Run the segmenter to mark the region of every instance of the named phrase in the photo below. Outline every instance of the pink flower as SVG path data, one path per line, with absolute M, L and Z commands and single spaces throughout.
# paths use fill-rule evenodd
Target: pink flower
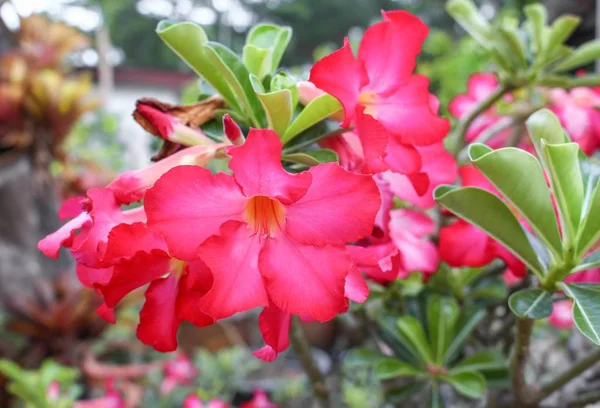
M 57 402 L 60 398 L 60 383 L 57 381 L 52 381 L 49 385 L 46 392 L 47 398 L 50 402 Z
M 244 144 L 230 149 L 232 176 L 220 173 L 213 176 L 208 170 L 194 166 L 180 166 L 166 173 L 146 194 L 145 205 L 149 226 L 163 235 L 171 255 L 182 260 L 192 260 L 199 256 L 211 271 L 213 278 L 212 287 L 197 302 L 197 308 L 217 320 L 257 307 L 264 307 L 262 321 L 268 321 L 269 330 L 278 330 L 277 336 L 264 335 L 266 324 L 261 324 L 263 336 L 280 338 L 287 325 L 285 316 L 291 314 L 303 315 L 319 321 L 327 321 L 347 308 L 346 281 L 351 269 L 351 261 L 345 249 L 345 243 L 358 240 L 371 232 L 380 201 L 377 187 L 370 177 L 351 173 L 332 163 L 313 167 L 308 171 L 296 174 L 286 173 L 280 162 L 282 144 L 273 131 L 252 129 Z M 279 341 L 265 341 L 276 345 Z
M 165 365 L 165 376 L 161 384 L 160 389 L 161 394 L 168 394 L 179 384 L 187 386 L 191 385 L 198 372 L 187 355 L 181 351 L 175 359 L 168 361 Z
M 591 269 L 579 272 L 577 272 L 566 277 L 564 281 L 567 283 L 600 283 L 600 268 L 594 268 L 596 269 Z
M 82 401 L 78 401 L 73 404 L 73 408 L 126 408 L 126 403 L 121 394 L 114 388 L 113 379 L 108 379 L 105 383 L 105 392 L 104 396 L 95 399 Z
M 261 389 L 257 389 L 254 393 L 253 398 L 251 401 L 246 402 L 241 405 L 241 408 L 278 408 L 278 406 L 272 402 L 270 400 L 266 392 Z
M 448 107 L 449 111 L 455 118 L 460 119 L 467 115 L 482 101 L 495 91 L 498 86 L 498 81 L 494 74 L 490 73 L 476 73 L 471 76 L 467 83 L 467 93 L 458 95 L 451 100 Z M 482 132 L 506 117 L 496 114 L 496 108 L 493 106 L 476 118 L 469 127 L 466 134 L 466 140 L 470 142 L 474 141 Z M 507 129 L 496 136 L 487 143 L 492 147 L 497 148 L 502 147 L 510 134 L 511 130 Z
M 344 110 L 343 127 L 355 126 L 362 150 L 365 172 L 378 172 L 387 169 L 413 176 L 416 190 L 423 193 L 427 186 L 427 179 L 421 173 L 421 158 L 414 146 L 430 145 L 442 140 L 449 128 L 449 121 L 437 117 L 437 102 L 428 92 L 429 81 L 425 76 L 413 75 L 416 58 L 429 29 L 416 17 L 403 11 L 382 12 L 384 20 L 367 29 L 360 44 L 357 58 L 353 54 L 347 38 L 343 47 L 320 60 L 311 68 L 310 81 L 319 89 L 330 94 L 339 100 Z
M 573 319 L 572 310 L 572 300 L 561 300 L 553 302 L 553 310 L 551 315 L 548 320 L 551 325 L 558 329 L 562 329 L 566 330 L 571 329 L 574 323 Z
M 185 399 L 182 404 L 182 408 L 229 408 L 228 404 L 222 401 L 217 399 L 213 399 L 206 403 L 203 402 L 198 396 L 194 394 L 189 394 Z
M 583 151 L 590 156 L 600 145 L 600 112 L 597 111 L 600 106 L 600 95 L 591 88 L 576 87 L 568 91 L 561 89 L 553 89 L 548 92 L 551 109 L 556 113 L 567 133 L 574 142 L 578 143 Z
M 480 267 L 488 264 L 497 258 L 502 259 L 515 277 L 523 277 L 526 273 L 526 269 L 523 263 L 509 251 L 490 237 L 483 231 L 463 220 L 459 219 L 447 226 L 441 228 L 439 236 L 439 249 L 441 259 L 449 265 L 455 267 Z M 459 171 L 463 186 L 472 186 L 484 189 L 498 195 L 497 191 L 474 166 L 462 166 Z

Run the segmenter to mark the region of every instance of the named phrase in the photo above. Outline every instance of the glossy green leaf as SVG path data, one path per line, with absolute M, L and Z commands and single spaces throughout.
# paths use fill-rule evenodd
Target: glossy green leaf
M 562 15 L 554 20 L 550 28 L 549 34 L 544 37 L 544 46 L 542 54 L 542 59 L 551 58 L 554 52 L 556 52 L 557 48 L 565 42 L 569 38 L 580 23 L 580 18 L 573 15 Z
M 554 113 L 547 109 L 541 109 L 530 116 L 526 122 L 526 126 L 529 132 L 530 138 L 546 170 L 547 166 L 542 149 L 541 141 L 545 140 L 547 144 L 563 144 L 566 140 L 566 136 L 559 120 Z
M 547 144 L 545 140 L 541 140 L 542 150 L 547 163 L 547 169 L 558 207 L 561 220 L 562 230 L 567 242 L 574 243 L 575 236 L 581 217 L 581 211 L 583 202 L 584 190 L 583 181 L 578 162 L 579 147 L 577 143 L 555 144 L 551 145 Z
M 434 191 L 434 197 L 438 203 L 460 217 L 485 231 L 492 237 L 509 249 L 531 269 L 541 274 L 542 268 L 535 253 L 530 244 L 518 220 L 506 204 L 493 194 L 478 188 L 471 187 L 456 189 L 451 186 L 439 186 Z
M 600 267 L 600 250 L 597 250 L 591 254 L 583 259 L 581 263 L 575 268 L 573 269 L 572 273 L 590 269 Z
M 286 89 L 290 91 L 292 96 L 292 110 L 296 110 L 295 109 L 298 103 L 299 97 L 298 90 L 296 84 L 296 80 L 284 72 L 279 72 L 272 77 L 270 84 L 270 91 L 272 92 L 281 90 Z
M 383 354 L 378 351 L 371 348 L 362 347 L 350 350 L 344 359 L 344 364 L 349 367 L 366 366 L 373 366 L 377 364 L 381 360 L 386 358 Z
M 478 371 L 476 372 L 501 369 L 508 367 L 508 363 L 505 357 L 497 350 L 482 350 L 471 355 L 460 362 L 452 368 L 452 373 L 458 373 L 468 371 Z
M 438 297 L 436 296 L 429 299 L 427 306 L 427 317 L 430 343 L 433 353 L 434 360 L 438 365 L 442 364 L 445 353 L 454 335 L 455 326 L 459 316 L 459 309 L 457 304 L 453 299 Z
M 397 317 L 390 315 L 387 315 L 377 318 L 377 335 L 394 351 L 394 355 L 398 357 L 403 361 L 410 363 L 415 366 L 420 364 L 422 360 L 417 350 L 413 345 L 409 338 L 404 335 L 400 330 L 397 324 Z
M 452 369 L 448 375 L 443 378 L 460 394 L 469 398 L 477 399 L 481 397 L 485 391 L 486 385 L 484 377 L 479 373 L 474 371 L 470 372 L 464 372 L 454 373 Z
M 515 59 L 519 66 L 524 67 L 527 65 L 527 58 L 526 54 L 525 45 L 519 34 L 518 29 L 513 27 L 500 27 L 499 32 L 502 37 L 504 41 L 508 46 L 506 50 Z
M 282 141 L 284 145 L 290 141 L 300 133 L 342 109 L 342 107 L 338 100 L 327 93 L 316 98 L 304 107 L 300 114 L 296 117 L 283 136 Z
M 540 319 L 545 318 L 550 316 L 552 312 L 552 293 L 536 288 L 533 289 L 527 289 L 519 291 L 510 296 L 508 303 L 511 310 L 514 314 L 521 318 Z
M 431 349 L 424 330 L 419 321 L 412 316 L 403 316 L 397 320 L 397 325 L 402 333 L 411 343 L 413 347 L 424 361 L 428 363 L 433 363 L 433 357 Z
M 559 232 L 549 190 L 540 164 L 534 156 L 523 150 L 515 148 L 506 148 L 494 150 L 483 144 L 472 144 L 469 149 L 469 155 L 472 162 L 500 192 L 522 215 L 542 240 L 553 249 L 555 254 L 561 254 L 562 246 Z M 527 177 L 523 177 L 526 173 Z
M 209 60 L 205 51 L 205 45 L 209 42 L 206 34 L 201 26 L 188 22 L 175 24 L 165 21 L 161 21 L 158 25 L 156 31 L 159 36 L 172 51 L 176 54 L 191 68 L 207 82 L 221 95 L 228 105 L 239 110 L 240 106 L 233 92 L 225 79 Z
M 333 162 L 337 162 L 339 158 L 336 152 L 332 150 L 328 149 L 318 149 L 316 150 L 312 150 L 300 153 L 301 152 L 286 154 L 282 155 L 282 160 L 284 161 L 296 163 L 305 165 L 310 166 L 314 166 L 322 163 Z
M 282 57 L 291 39 L 292 31 L 291 27 L 283 27 L 271 24 L 260 24 L 255 26 L 249 31 L 246 42 L 246 46 L 244 49 L 244 62 L 246 62 L 246 47 L 251 46 L 252 48 L 251 52 L 256 55 L 256 49 L 264 50 L 266 54 L 264 65 L 258 73 L 250 70 L 261 79 L 265 76 L 274 72 L 278 67 Z
M 213 42 L 208 42 L 205 51 L 207 58 L 225 79 L 239 100 L 242 111 L 255 127 L 264 128 L 265 114 L 262 105 L 254 91 L 250 77 L 250 73 L 241 60 L 233 51 L 221 44 Z
M 534 54 L 538 54 L 542 50 L 544 38 L 544 33 L 547 21 L 547 12 L 545 7 L 537 2 L 524 7 L 524 12 L 527 18 L 526 28 L 527 27 L 532 44 L 532 50 Z
M 578 256 L 582 256 L 584 254 L 594 245 L 600 240 L 600 181 L 597 181 L 596 187 L 593 190 L 589 197 L 589 203 L 587 206 L 587 210 L 582 219 L 579 233 L 577 239 L 577 249 L 576 251 Z
M 265 92 L 259 80 L 256 76 L 252 75 L 250 77 L 253 89 L 261 103 L 266 113 L 268 127 L 274 130 L 279 136 L 283 135 L 289 124 L 292 117 L 293 109 L 292 94 L 290 90 L 286 89 L 270 92 Z
M 462 315 L 456 327 L 457 327 L 452 341 L 446 350 L 444 358 L 444 364 L 448 363 L 459 351 L 469 336 L 475 328 L 481 321 L 486 314 L 485 310 L 478 308 L 479 309 L 470 310 Z
M 598 39 L 587 42 L 575 49 L 573 53 L 561 61 L 553 70 L 555 72 L 566 72 L 578 67 L 584 66 L 600 58 L 600 40 Z
M 251 44 L 246 44 L 243 49 L 243 62 L 250 73 L 261 79 L 263 78 L 271 72 L 271 51 L 268 49 L 264 49 Z
M 493 32 L 492 28 L 486 19 L 481 15 L 472 1 L 468 0 L 451 0 L 446 3 L 446 10 L 476 41 L 486 48 L 491 48 L 491 40 L 493 37 Z
M 385 358 L 378 361 L 375 367 L 375 372 L 378 378 L 382 380 L 387 379 L 399 377 L 408 377 L 417 376 L 423 374 L 423 371 L 417 368 L 393 358 Z
M 574 300 L 573 313 L 573 317 L 578 330 L 596 344 L 600 346 L 600 285 L 594 284 L 564 284 L 562 286 L 565 293 Z

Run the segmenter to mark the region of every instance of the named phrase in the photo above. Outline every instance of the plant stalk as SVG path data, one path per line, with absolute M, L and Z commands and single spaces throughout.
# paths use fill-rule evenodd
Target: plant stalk
M 310 382 L 314 397 L 317 401 L 320 408 L 330 408 L 330 394 L 326 384 L 325 379 L 314 360 L 310 346 L 306 338 L 301 322 L 297 316 L 292 316 L 292 320 L 290 334 L 290 341 L 297 356 L 300 361 L 305 372 Z
M 534 322 L 534 320 L 526 318 L 518 318 L 516 322 L 516 341 L 511 366 L 511 374 L 512 388 L 519 406 L 527 408 L 538 406 L 537 390 L 532 390 L 532 386 L 527 383 L 525 376 L 525 372 L 530 352 L 530 345 Z

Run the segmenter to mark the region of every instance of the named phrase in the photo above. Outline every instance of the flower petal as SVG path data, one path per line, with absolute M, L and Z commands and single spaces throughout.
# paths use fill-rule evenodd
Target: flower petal
M 282 143 L 276 133 L 271 130 L 263 129 L 251 129 L 244 144 L 230 149 L 228 153 L 232 157 L 229 166 L 234 173 L 235 179 L 239 184 L 247 197 L 264 196 L 275 198 L 285 204 L 293 203 L 302 197 L 306 192 L 311 182 L 311 175 L 306 172 L 295 174 L 288 173 L 281 164 Z
M 218 232 L 221 225 L 230 220 L 241 220 L 247 202 L 234 178 L 222 173 L 212 175 L 209 170 L 196 166 L 180 166 L 171 170 L 161 177 L 151 189 L 146 192 L 144 207 L 148 215 L 148 225 L 163 235 L 171 253 L 174 257 L 185 260 L 194 260 L 196 256 L 196 249 L 205 239 Z
M 56 231 L 54 233 L 50 234 L 38 242 L 38 248 L 45 256 L 56 259 L 58 258 L 59 253 L 61 246 L 70 247 L 72 243 L 76 231 L 80 229 L 85 225 L 91 222 L 91 218 L 87 213 L 83 212 L 76 217 L 66 223 Z
M 354 266 L 360 271 L 364 273 L 370 278 L 381 282 L 392 281 L 397 279 L 400 268 L 401 257 L 398 250 L 392 242 L 384 244 L 374 245 L 366 247 L 354 246 L 347 246 L 346 248 L 352 260 Z
M 261 238 L 258 234 L 253 234 L 245 223 L 233 222 L 228 222 L 221 227 L 220 235 L 216 235 L 209 238 L 198 248 L 198 255 L 206 264 L 213 276 L 213 284 L 209 291 L 199 302 L 199 308 L 216 320 L 228 317 L 238 312 L 246 311 L 256 307 L 268 305 L 268 300 L 263 279 L 259 271 L 258 264 L 259 253 L 262 247 Z
M 417 272 L 432 273 L 437 270 L 439 262 L 438 250 L 434 244 L 427 237 L 435 232 L 435 223 L 430 217 L 423 213 L 416 211 L 407 209 L 392 211 L 390 225 L 390 235 L 394 243 L 399 250 L 402 256 L 402 268 L 408 272 Z
M 162 352 L 167 352 L 174 351 L 177 347 L 177 333 L 181 320 L 176 316 L 175 309 L 177 294 L 177 280 L 171 273 L 168 277 L 154 280 L 149 286 L 145 294 L 146 301 L 140 313 L 140 322 L 137 328 L 137 338 L 145 344 L 151 346 L 156 350 Z
M 356 125 L 357 131 L 362 147 L 365 164 L 369 167 L 382 160 L 386 153 L 386 149 L 388 142 L 389 136 L 384 126 L 371 116 L 364 113 L 364 107 L 357 107 L 356 118 Z
M 358 303 L 363 303 L 367 298 L 369 294 L 369 288 L 364 278 L 356 266 L 352 266 L 346 278 L 345 283 L 345 296 L 349 299 Z
M 468 266 L 475 267 L 479 267 L 489 264 L 495 257 L 493 245 L 493 241 L 488 237 L 486 233 L 466 222 L 462 220 L 458 220 L 440 230 L 439 239 L 439 246 L 440 258 L 451 266 L 456 267 Z
M 364 62 L 370 80 L 368 88 L 371 92 L 386 93 L 397 88 L 414 70 L 417 56 L 420 52 L 422 44 L 428 33 L 428 27 L 417 17 L 405 11 L 394 11 L 392 12 L 384 12 L 384 21 L 375 24 L 367 29 L 361 41 L 358 53 L 358 58 Z
M 72 197 L 64 201 L 59 209 L 58 216 L 60 220 L 63 220 L 71 218 L 75 218 L 83 212 L 82 202 L 87 198 L 83 196 L 75 196 L 77 197 Z
M 255 355 L 260 358 L 266 355 L 268 361 L 272 361 L 276 358 L 278 353 L 285 351 L 289 346 L 289 333 L 291 322 L 291 315 L 282 311 L 273 305 L 264 308 L 259 317 L 259 327 L 267 347 L 270 347 L 269 352 L 256 351 Z M 273 352 L 275 354 L 273 359 Z
M 97 313 L 99 317 L 100 317 L 107 322 L 111 324 L 115 324 L 116 322 L 115 316 L 115 312 L 113 308 L 109 308 L 104 301 L 96 310 Z
M 388 153 L 385 159 L 386 163 L 392 171 L 403 174 L 411 174 L 420 172 L 422 165 L 422 159 L 420 153 L 414 146 L 400 143 L 394 138 L 392 138 L 388 146 Z
M 356 174 L 345 171 L 337 163 L 328 163 L 312 167 L 309 171 L 312 175 L 313 181 L 305 196 L 297 202 L 287 208 L 285 230 L 295 239 L 302 243 L 312 245 L 342 245 L 359 239 L 370 234 L 373 228 L 375 217 L 380 207 L 381 202 L 378 188 L 370 176 Z
M 198 260 L 189 263 L 179 281 L 179 292 L 176 305 L 177 315 L 180 319 L 190 322 L 198 327 L 203 327 L 214 323 L 214 319 L 200 309 L 199 304 L 200 299 L 209 291 L 213 284 L 213 278 L 210 270 L 203 261 Z
M 132 257 L 139 251 L 143 251 L 149 253 L 155 248 L 167 253 L 166 243 L 160 234 L 152 230 L 144 223 L 139 222 L 131 224 L 119 224 L 111 230 L 108 236 L 104 258 L 102 264 L 109 265 L 116 263 L 122 259 L 128 259 Z
M 280 234 L 275 238 L 268 239 L 259 257 L 259 268 L 266 282 L 267 291 L 273 304 L 285 312 L 295 314 L 304 314 L 322 322 L 329 320 L 339 313 L 346 305 L 344 293 L 345 280 L 351 265 L 349 257 L 343 248 L 331 247 L 317 247 L 303 244 L 294 241 L 284 234 Z
M 113 272 L 113 267 L 103 268 L 91 268 L 77 262 L 76 267 L 76 273 L 80 282 L 87 287 L 94 287 L 98 284 L 102 285 L 109 282 Z
M 316 87 L 330 94 L 340 101 L 344 110 L 345 118 L 342 124 L 343 127 L 348 127 L 353 120 L 355 113 L 355 108 L 358 102 L 361 90 L 368 82 L 369 79 L 363 61 L 355 59 L 347 37 L 344 41 L 344 46 L 318 61 L 311 69 L 310 74 L 309 81 L 316 85 Z

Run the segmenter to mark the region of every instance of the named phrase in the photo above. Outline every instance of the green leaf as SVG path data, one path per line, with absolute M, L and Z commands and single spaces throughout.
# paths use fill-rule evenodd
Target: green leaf
M 398 327 L 396 317 L 391 315 L 385 315 L 377 319 L 378 329 L 378 336 L 394 351 L 394 355 L 400 358 L 404 361 L 408 362 L 415 366 L 422 362 L 419 353 L 408 338 L 402 333 Z
M 409 364 L 405 363 L 393 358 L 385 358 L 378 362 L 375 368 L 375 372 L 378 378 L 382 380 L 398 377 L 412 377 L 417 376 L 423 374 L 423 371 Z
M 14 380 L 18 380 L 22 378 L 24 373 L 20 366 L 13 362 L 9 360 L 5 359 L 0 359 L 0 372 L 5 376 L 10 378 Z
M 580 222 L 584 191 L 583 181 L 578 160 L 579 148 L 578 144 L 574 143 L 558 144 L 547 144 L 545 140 L 541 140 L 542 150 L 547 163 L 547 169 L 558 207 L 561 220 L 562 230 L 566 241 L 574 244 L 575 236 Z
M 502 353 L 497 350 L 482 350 L 471 355 L 460 362 L 452 368 L 452 373 L 458 373 L 468 371 L 475 371 L 479 372 L 481 371 L 496 370 L 506 368 L 509 364 L 502 354 Z
M 464 372 L 454 373 L 452 369 L 444 378 L 458 393 L 469 398 L 481 398 L 486 388 L 485 378 L 479 373 L 474 371 L 470 372 Z
M 469 149 L 470 160 L 502 194 L 523 216 L 542 240 L 559 256 L 563 249 L 549 190 L 540 164 L 534 156 L 523 150 L 515 148 L 505 148 L 493 151 L 488 146 L 481 144 L 472 144 Z
M 281 90 L 286 89 L 290 91 L 292 96 L 292 111 L 294 111 L 298 103 L 299 97 L 298 90 L 296 84 L 296 80 L 284 72 L 279 72 L 272 77 L 270 84 L 270 91 L 272 92 Z
M 368 366 L 375 365 L 381 360 L 386 358 L 383 354 L 376 350 L 369 348 L 363 347 L 365 348 L 357 348 L 350 350 L 344 359 L 344 364 L 349 367 Z
M 573 313 L 573 317 L 578 330 L 596 344 L 600 346 L 600 301 L 600 285 L 596 284 L 563 284 L 562 286 L 565 293 L 574 300 Z
M 225 79 L 208 58 L 205 51 L 205 47 L 208 42 L 208 39 L 203 29 L 199 25 L 188 22 L 174 24 L 166 21 L 162 21 L 158 23 L 156 31 L 159 36 L 172 51 L 176 54 L 191 68 L 216 90 L 223 98 L 230 107 L 240 110 L 241 108 L 231 88 Z
M 454 337 L 452 341 L 446 350 L 444 358 L 444 364 L 450 362 L 455 355 L 460 349 L 475 328 L 481 321 L 484 317 L 486 313 L 484 309 L 479 308 L 470 310 L 462 315 L 457 325 L 457 328 Z
M 407 338 L 423 360 L 428 363 L 433 363 L 433 358 L 431 349 L 424 330 L 420 322 L 412 316 L 403 316 L 397 320 L 397 324 L 402 334 Z
M 481 15 L 471 0 L 451 0 L 446 3 L 446 10 L 476 41 L 486 48 L 491 48 L 491 40 L 493 36 L 493 32 L 491 27 L 487 20 Z
M 528 240 L 518 220 L 506 204 L 493 194 L 478 188 L 471 187 L 455 189 L 451 186 L 441 185 L 434 190 L 434 197 L 438 203 L 460 217 L 483 230 L 510 250 L 532 270 L 541 275 L 542 269 L 537 257 Z
M 459 310 L 458 306 L 454 300 L 436 296 L 429 299 L 427 306 L 427 317 L 429 332 L 430 343 L 433 350 L 434 362 L 439 365 L 443 364 L 443 359 L 448 346 L 453 338 L 456 323 L 459 316 Z
M 514 27 L 510 27 L 502 26 L 499 31 L 502 38 L 507 45 L 506 49 L 517 62 L 519 66 L 523 67 L 527 67 L 527 58 L 525 49 L 525 45 L 519 34 L 518 29 Z
M 552 293 L 536 288 L 534 289 L 527 289 L 519 291 L 510 296 L 508 303 L 510 308 L 514 314 L 522 318 L 539 319 L 545 318 L 550 316 L 552 312 Z
M 561 45 L 569 38 L 580 23 L 580 18 L 573 15 L 564 15 L 555 19 L 550 28 L 549 34 L 544 37 L 544 47 L 541 59 L 544 60 L 552 57 L 552 56 Z
M 302 164 L 309 166 L 314 166 L 322 163 L 333 162 L 337 162 L 339 158 L 336 152 L 332 150 L 328 149 L 319 149 L 317 150 L 312 150 L 300 153 L 301 152 L 296 153 L 284 154 L 282 156 L 282 160 L 295 163 Z
M 544 35 L 547 19 L 547 13 L 546 9 L 542 4 L 534 3 L 524 7 L 524 11 L 527 18 L 527 26 L 531 40 L 533 53 L 537 55 L 543 48 Z
M 233 51 L 221 44 L 213 42 L 208 42 L 205 50 L 207 58 L 226 80 L 240 101 L 242 110 L 246 116 L 255 127 L 262 128 L 265 116 L 262 105 L 254 91 L 249 72 L 239 57 Z
M 293 113 L 292 98 L 291 90 L 285 89 L 266 93 L 257 77 L 251 74 L 250 78 L 254 91 L 258 97 L 266 113 L 269 128 L 273 129 L 279 136 L 283 135 L 289 124 Z
M 429 394 L 427 405 L 428 408 L 443 408 L 445 405 L 439 389 L 439 385 L 435 380 L 431 385 L 431 391 Z
M 408 384 L 396 387 L 386 387 L 385 392 L 385 401 L 392 404 L 395 406 L 404 402 L 413 395 L 421 392 L 426 385 L 421 381 L 414 380 L 412 381 L 405 381 L 404 382 Z
M 548 109 L 541 109 L 530 116 L 526 122 L 526 126 L 529 132 L 530 138 L 536 150 L 538 155 L 541 159 L 543 165 L 547 170 L 547 166 L 542 147 L 541 141 L 545 140 L 547 144 L 561 144 L 568 140 L 557 116 Z
M 590 269 L 598 267 L 600 267 L 600 250 L 597 250 L 582 260 L 582 264 L 581 262 L 577 267 L 573 269 L 573 273 Z
M 255 26 L 249 31 L 244 49 L 243 57 L 245 64 L 247 59 L 251 62 L 247 65 L 250 71 L 262 80 L 267 75 L 272 73 L 276 70 L 287 47 L 291 38 L 292 30 L 290 27 L 282 27 L 271 24 L 260 24 Z M 260 61 L 254 59 L 261 54 L 263 55 Z
M 600 58 L 600 40 L 598 39 L 587 42 L 575 49 L 574 52 L 560 62 L 552 71 L 555 72 L 562 72 L 571 71 L 572 69 L 586 65 Z
M 577 248 L 576 252 L 578 256 L 582 256 L 584 254 L 594 245 L 600 240 L 600 181 L 596 181 L 596 186 L 590 195 L 588 208 L 581 221 L 581 225 L 577 239 Z
M 327 93 L 316 98 L 306 105 L 290 126 L 289 126 L 282 139 L 284 146 L 300 133 L 342 109 L 342 107 L 338 100 Z

